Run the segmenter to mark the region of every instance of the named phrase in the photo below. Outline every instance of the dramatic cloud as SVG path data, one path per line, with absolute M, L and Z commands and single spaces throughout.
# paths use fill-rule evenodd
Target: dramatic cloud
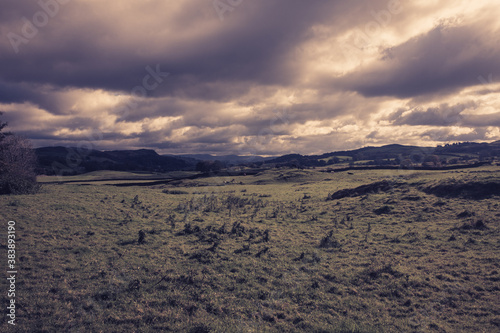
M 427 33 L 414 38 L 403 44 L 396 47 L 385 49 L 382 54 L 382 58 L 370 67 L 357 71 L 347 79 L 341 79 L 342 84 L 361 93 L 366 96 L 393 96 L 401 98 L 413 97 L 418 95 L 442 92 L 449 93 L 465 87 L 483 84 L 478 78 L 479 73 L 489 73 L 495 76 L 500 75 L 500 39 L 492 36 L 498 35 L 500 31 L 492 31 L 486 34 L 484 29 L 477 29 L 473 26 L 447 27 L 442 24 Z
M 465 110 L 476 107 L 476 103 L 470 102 L 469 103 L 450 106 L 446 104 L 443 104 L 438 107 L 430 108 L 424 111 L 419 108 L 417 108 L 407 112 L 403 109 L 399 110 L 390 116 L 389 120 L 393 120 L 393 124 L 400 125 L 406 124 L 409 125 L 445 126 L 458 124 L 462 122 L 464 117 L 461 113 Z
M 500 12 L 495 1 L 482 0 L 467 4 L 459 0 L 429 1 L 376 0 L 372 1 L 304 0 L 131 1 L 104 2 L 96 0 L 43 0 L 39 1 L 9 1 L 2 5 L 0 16 L 0 110 L 11 129 L 30 138 L 37 145 L 85 145 L 103 149 L 153 148 L 162 153 L 279 154 L 292 153 L 319 153 L 368 145 L 397 143 L 430 145 L 469 138 L 490 141 L 499 140 L 500 110 L 500 24 L 497 19 Z
M 467 103 L 450 106 L 447 104 L 443 104 L 437 107 L 431 107 L 424 111 L 419 108 L 415 108 L 411 110 L 400 109 L 389 116 L 389 120 L 395 125 L 408 125 L 415 126 L 419 125 L 430 126 L 448 126 L 452 125 L 466 127 L 479 127 L 500 126 L 500 112 L 496 112 L 487 114 L 474 114 L 466 113 L 477 109 L 478 105 L 472 101 Z

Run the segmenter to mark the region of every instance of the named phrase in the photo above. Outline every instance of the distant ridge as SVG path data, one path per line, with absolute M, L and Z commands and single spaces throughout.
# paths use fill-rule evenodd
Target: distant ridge
M 35 149 L 38 159 L 38 173 L 50 175 L 55 174 L 61 175 L 68 174 L 77 174 L 99 170 L 133 171 L 156 172 L 165 172 L 181 170 L 193 169 L 195 164 L 189 163 L 183 159 L 170 156 L 160 156 L 153 150 L 146 149 L 132 150 L 123 150 L 103 151 L 84 149 L 80 149 L 73 147 L 44 147 Z
M 150 149 L 102 151 L 60 146 L 39 148 L 35 150 L 38 157 L 39 166 L 37 170 L 39 174 L 77 174 L 99 170 L 158 172 L 158 173 L 183 170 L 194 170 L 198 162 L 219 160 L 226 166 L 241 165 L 305 167 L 330 165 L 344 162 L 357 163 L 363 165 L 396 165 L 405 160 L 412 162 L 417 162 L 430 156 L 437 156 L 441 163 L 454 159 L 478 161 L 484 161 L 495 158 L 500 158 L 500 140 L 490 143 L 464 142 L 435 147 L 424 147 L 393 144 L 376 147 L 369 146 L 353 150 L 331 152 L 318 155 L 287 154 L 279 157 L 246 156 L 232 155 L 215 156 L 207 154 L 160 155 Z
M 241 163 L 245 163 L 260 162 L 274 158 L 276 157 L 264 157 L 256 155 L 249 156 L 231 155 L 226 155 L 216 156 L 209 154 L 183 154 L 179 155 L 162 155 L 165 156 L 170 156 L 180 158 L 185 158 L 198 160 L 213 161 L 218 160 L 222 162 L 225 162 L 233 164 Z
M 353 150 L 332 152 L 319 155 L 310 155 L 290 154 L 284 155 L 274 159 L 267 160 L 266 163 L 274 163 L 278 165 L 291 166 L 321 166 L 333 164 L 344 161 L 365 161 L 366 164 L 377 165 L 382 163 L 395 164 L 395 162 L 389 160 L 402 160 L 407 159 L 412 162 L 416 162 L 417 158 L 425 158 L 430 155 L 441 156 L 441 160 L 451 159 L 455 158 L 462 159 L 477 159 L 500 158 L 500 141 L 496 141 L 491 143 L 484 143 L 466 142 L 451 144 L 447 144 L 443 146 L 431 147 L 410 146 L 397 144 L 391 144 L 378 147 L 369 146 Z

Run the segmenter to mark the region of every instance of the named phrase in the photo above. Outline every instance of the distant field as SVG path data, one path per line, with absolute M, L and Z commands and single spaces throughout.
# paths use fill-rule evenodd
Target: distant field
M 336 158 L 338 158 L 341 162 L 345 161 L 349 161 L 352 160 L 352 157 L 348 156 L 331 156 L 327 158 L 319 159 L 322 161 L 328 162 L 333 159 Z
M 142 174 L 105 171 L 70 177 L 39 177 L 44 186 L 38 195 L 0 196 L 2 221 L 16 220 L 19 281 L 17 281 L 17 331 L 46 332 L 468 332 L 500 332 L 500 166 L 487 167 L 447 171 L 379 170 L 327 173 L 316 170 L 271 170 L 250 176 L 179 179 L 165 185 L 120 187 L 104 185 L 160 178 L 179 178 L 190 174 Z M 7 325 L 3 314 L 0 325 Z M 8 289 L 4 278 L 3 291 Z
M 127 181 L 142 180 L 153 180 L 177 178 L 184 177 L 198 173 L 199 172 L 177 171 L 166 173 L 158 173 L 134 172 L 112 171 L 95 171 L 87 173 L 73 176 L 48 176 L 42 175 L 37 177 L 37 181 L 41 183 L 78 182 L 82 182 L 114 180 L 123 180 Z

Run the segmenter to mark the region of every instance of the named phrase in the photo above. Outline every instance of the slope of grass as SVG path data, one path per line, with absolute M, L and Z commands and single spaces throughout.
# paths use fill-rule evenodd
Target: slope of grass
M 38 195 L 0 197 L 2 221 L 16 220 L 19 280 L 17 284 L 18 330 L 42 332 L 159 332 L 164 331 L 215 332 L 492 332 L 500 329 L 500 254 L 499 231 L 500 209 L 497 195 L 476 199 L 458 196 L 442 197 L 421 190 L 441 182 L 465 181 L 490 181 L 500 176 L 497 166 L 472 170 L 420 172 L 376 170 L 326 174 L 312 170 L 272 170 L 253 176 L 207 178 L 180 180 L 168 185 L 145 187 L 118 187 L 98 185 L 46 184 Z M 328 195 L 342 189 L 351 189 L 385 180 L 403 184 L 326 201 Z M 6 317 L 2 315 L 1 326 L 6 327 Z
M 132 172 L 114 171 L 105 170 L 103 171 L 95 171 L 83 174 L 72 176 L 51 176 L 41 175 L 36 178 L 39 183 L 77 183 L 100 182 L 105 182 L 109 181 L 113 182 L 126 181 L 126 182 L 133 181 L 156 180 L 177 178 L 181 178 L 200 173 L 199 172 L 187 171 L 176 171 L 165 173 Z

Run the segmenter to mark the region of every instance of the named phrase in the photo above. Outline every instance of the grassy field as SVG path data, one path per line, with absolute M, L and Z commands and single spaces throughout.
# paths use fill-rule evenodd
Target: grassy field
M 1 221 L 16 220 L 17 282 L 17 326 L 7 330 L 25 332 L 330 332 L 500 332 L 500 205 L 500 168 L 490 166 L 456 171 L 377 170 L 334 173 L 323 173 L 318 170 L 270 170 L 254 176 L 177 180 L 167 185 L 118 187 L 90 181 L 123 176 L 98 174 L 76 176 L 70 179 L 81 183 L 45 183 L 38 195 L 0 196 Z M 7 316 L 2 315 L 0 325 L 5 332 Z M 5 237 L 2 237 L 2 253 L 6 254 Z M 8 290 L 5 277 L 1 288 Z
M 187 177 L 199 173 L 194 171 L 177 171 L 166 173 L 129 172 L 116 171 L 96 171 L 73 176 L 50 176 L 42 175 L 37 177 L 37 181 L 42 184 L 47 183 L 84 183 L 93 182 L 116 181 L 138 181 L 157 180 Z

